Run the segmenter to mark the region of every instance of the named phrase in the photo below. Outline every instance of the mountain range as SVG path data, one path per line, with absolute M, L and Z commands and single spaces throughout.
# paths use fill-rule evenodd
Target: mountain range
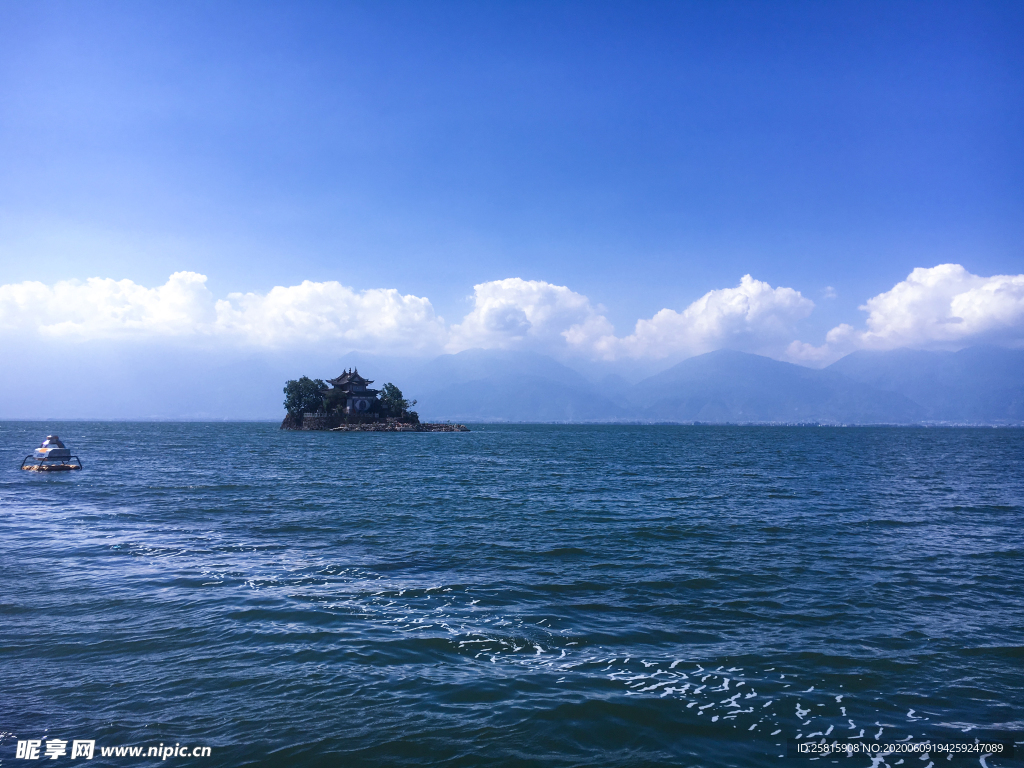
M 614 376 L 595 382 L 550 358 L 534 353 L 473 350 L 437 358 L 411 374 L 409 392 L 418 398 L 421 418 L 463 421 L 609 422 L 622 421 L 661 422 L 874 424 L 953 423 L 972 424 L 1024 424 L 1024 351 L 990 347 L 976 347 L 954 352 L 903 350 L 853 353 L 821 371 L 748 353 L 723 350 L 696 356 L 632 385 Z
M 355 365 L 378 386 L 389 381 L 399 385 L 424 420 L 471 422 L 656 422 L 867 424 L 890 423 L 1024 424 L 1024 351 L 993 347 L 974 347 L 955 352 L 904 350 L 853 353 L 821 371 L 748 353 L 722 350 L 694 357 L 640 381 L 630 366 L 584 367 L 585 374 L 544 355 L 527 352 L 471 350 L 427 360 L 311 350 L 273 357 L 215 352 L 169 346 L 156 352 L 143 345 L 114 353 L 84 345 L 66 345 L 54 359 L 27 370 L 25 365 L 0 365 L 0 419 L 247 420 L 281 419 L 284 380 L 306 375 L 328 379 Z M 28 348 L 8 350 L 7 363 L 28 358 Z

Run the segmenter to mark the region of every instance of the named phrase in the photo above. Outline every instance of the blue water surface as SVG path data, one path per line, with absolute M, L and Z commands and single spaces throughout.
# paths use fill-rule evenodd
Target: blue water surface
M 98 747 L 92 765 L 154 764 L 155 759 L 103 758 L 99 745 L 210 745 L 211 756 L 167 761 L 212 766 L 500 766 L 791 765 L 785 739 L 962 737 L 1024 728 L 1024 429 L 981 429 L 536 425 L 476 426 L 467 434 L 281 432 L 273 423 L 0 423 L 0 765 L 14 765 L 17 739 L 94 739 Z M 56 474 L 20 472 L 20 459 L 54 430 L 83 459 L 84 471 Z

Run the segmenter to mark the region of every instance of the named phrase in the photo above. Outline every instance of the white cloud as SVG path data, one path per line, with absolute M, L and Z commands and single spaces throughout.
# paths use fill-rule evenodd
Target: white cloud
M 650 319 L 638 321 L 633 335 L 618 338 L 600 306 L 562 285 L 512 278 L 474 285 L 473 306 L 462 322 L 449 327 L 435 314 L 430 300 L 389 289 L 356 291 L 337 282 L 307 282 L 262 293 L 232 293 L 218 301 L 207 288 L 205 275 L 178 271 L 162 287 L 147 288 L 131 281 L 96 278 L 45 285 L 37 282 L 0 286 L 0 330 L 36 333 L 43 337 L 85 339 L 185 337 L 218 344 L 273 349 L 340 343 L 347 350 L 375 351 L 393 354 L 455 352 L 470 348 L 525 348 L 550 353 L 609 359 L 683 357 L 726 346 L 771 354 L 792 337 L 792 325 L 810 312 L 814 304 L 792 288 L 776 288 L 745 275 L 737 287 L 711 291 L 680 312 L 664 308 Z
M 204 332 L 215 319 L 213 296 L 205 286 L 206 276 L 191 272 L 176 272 L 163 286 L 149 289 L 128 280 L 117 281 L 107 278 L 90 278 L 85 281 L 61 281 L 50 287 L 35 281 L 0 286 L 0 329 L 37 330 L 42 336 L 57 337 L 100 338 L 129 335 L 181 336 Z
M 837 326 L 827 334 L 825 344 L 819 347 L 794 341 L 787 353 L 795 360 L 827 362 L 856 349 L 884 350 L 905 347 L 932 349 L 957 349 L 977 343 L 992 343 L 1015 346 L 1024 345 L 1024 275 L 1000 275 L 985 277 L 972 274 L 959 264 L 944 264 L 929 268 L 918 268 L 890 290 L 868 300 L 860 309 L 869 313 L 864 331 L 845 324 Z
M 136 337 L 194 337 L 269 348 L 343 341 L 347 349 L 408 352 L 423 349 L 439 351 L 446 334 L 443 318 L 436 317 L 428 299 L 398 293 L 395 289 L 377 289 L 357 292 L 336 282 L 315 283 L 307 281 L 297 286 L 272 288 L 266 295 L 233 293 L 218 302 L 206 286 L 206 276 L 191 272 L 177 272 L 158 288 L 147 288 L 128 280 L 93 278 L 83 281 L 62 281 L 50 286 L 34 281 L 0 286 L 0 331 L 34 332 L 49 338 L 94 339 Z
M 691 356 L 724 347 L 771 354 L 778 351 L 793 336 L 795 323 L 809 315 L 815 304 L 792 288 L 782 287 L 775 288 L 746 274 L 737 287 L 710 291 L 680 312 L 664 308 L 648 320 L 639 320 L 632 335 L 622 338 L 607 336 L 594 341 L 594 349 L 607 360 L 624 356 L 657 358 Z
M 390 353 L 426 350 L 438 351 L 445 340 L 446 332 L 443 319 L 436 316 L 429 299 L 399 293 L 396 289 L 373 289 L 357 292 L 334 281 L 318 283 L 305 281 L 298 286 L 276 287 L 264 295 L 233 293 L 216 304 L 216 327 L 218 332 L 239 338 L 253 345 L 275 348 L 335 341 L 345 342 L 346 348 Z
M 815 304 L 791 288 L 775 287 L 746 275 L 737 287 L 710 291 L 681 312 L 665 308 L 648 320 L 639 320 L 632 335 L 622 338 L 615 336 L 612 325 L 588 298 L 563 286 L 514 278 L 474 286 L 474 307 L 461 324 L 453 326 L 448 351 L 477 347 L 508 348 L 527 346 L 548 351 L 561 351 L 608 359 L 684 357 L 727 346 L 761 352 L 780 351 L 793 336 L 793 324 L 810 313 Z
M 333 281 L 274 287 L 266 293 L 232 293 L 219 300 L 210 291 L 202 274 L 177 271 L 161 286 L 148 288 L 128 280 L 97 278 L 46 285 L 40 282 L 0 285 L 0 333 L 24 339 L 116 339 L 183 338 L 215 345 L 272 349 L 334 345 L 336 349 L 404 354 L 454 352 L 470 348 L 526 348 L 548 353 L 612 360 L 681 358 L 725 347 L 821 365 L 856 349 L 929 348 L 955 349 L 981 342 L 1024 347 L 1024 275 L 977 276 L 956 263 L 917 269 L 890 290 L 873 297 L 860 308 L 868 314 L 863 329 L 844 324 L 832 329 L 820 347 L 794 340 L 796 324 L 809 315 L 815 304 L 790 287 L 773 287 L 746 274 L 735 287 L 710 291 L 681 311 L 667 308 L 637 322 L 631 335 L 616 336 L 601 307 L 568 287 L 513 277 L 474 285 L 473 306 L 460 323 L 448 327 L 427 299 L 389 289 L 355 290 Z
M 566 345 L 585 346 L 587 341 L 612 332 L 612 326 L 586 296 L 573 292 L 569 288 L 544 282 L 511 278 L 474 285 L 473 307 L 460 324 L 452 326 L 447 350 L 454 352 L 470 348 L 514 348 L 527 347 L 549 351 L 564 349 Z

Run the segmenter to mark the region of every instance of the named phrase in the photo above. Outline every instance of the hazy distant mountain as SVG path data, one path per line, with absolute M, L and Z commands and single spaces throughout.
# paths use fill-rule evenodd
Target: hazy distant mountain
M 307 350 L 270 357 L 220 354 L 170 345 L 157 350 L 141 346 L 104 354 L 95 345 L 67 343 L 25 375 L 24 367 L 0 366 L 0 418 L 229 419 L 281 419 L 284 380 L 306 375 L 328 379 L 355 365 L 378 386 L 390 380 L 419 403 L 416 408 L 424 419 L 461 421 L 578 422 L 646 421 L 755 423 L 759 422 L 878 423 L 944 422 L 989 424 L 1024 423 L 1024 351 L 981 346 L 954 353 L 904 350 L 852 354 L 821 371 L 744 353 L 720 351 L 692 358 L 634 385 L 610 369 L 588 368 L 596 382 L 549 357 L 535 353 L 473 350 L 429 360 Z M 32 350 L 9 349 L 8 359 L 18 359 Z M 57 382 L 57 387 L 41 387 L 39 381 Z
M 924 409 L 902 394 L 885 392 L 830 371 L 815 370 L 747 353 L 721 350 L 691 358 L 639 383 L 633 391 L 633 400 L 645 419 L 660 421 L 739 422 L 904 423 L 917 421 L 924 417 Z
M 53 358 L 42 361 L 29 377 L 12 365 L 0 365 L 0 417 L 22 419 L 140 419 L 254 419 L 271 417 L 281 410 L 283 378 L 293 367 L 288 360 L 270 361 L 260 357 L 232 357 L 169 345 L 153 349 L 145 346 L 124 344 L 115 351 L 98 344 L 83 343 L 79 345 L 69 343 L 53 350 Z
M 953 354 L 902 350 L 886 353 L 856 353 L 821 371 L 750 354 L 723 350 L 695 357 L 633 385 L 613 373 L 594 384 L 577 372 L 547 356 L 525 352 L 471 350 L 454 355 L 444 355 L 404 374 L 400 384 L 408 397 L 418 398 L 421 418 L 466 421 L 649 421 L 739 423 L 836 423 L 847 424 L 948 422 L 985 423 L 1024 423 L 1024 352 L 993 348 L 974 348 Z
M 902 394 L 922 406 L 926 420 L 975 423 L 1024 423 L 1024 351 L 990 347 L 974 347 L 955 352 L 933 352 L 904 349 L 885 352 L 854 352 L 826 369 L 884 391 Z
M 52 350 L 52 357 L 34 366 L 30 375 L 12 365 L 0 365 L 0 418 L 77 419 L 185 419 L 189 420 L 254 419 L 280 420 L 284 415 L 282 389 L 286 380 L 306 375 L 316 378 L 338 377 L 344 367 L 358 366 L 379 382 L 392 381 L 404 386 L 415 378 L 409 372 L 421 366 L 423 361 L 352 354 L 338 355 L 318 350 L 268 355 L 229 354 L 168 344 L 161 347 L 122 345 L 115 351 L 96 344 L 67 344 Z M 18 359 L 20 350 L 8 351 L 8 359 Z
M 582 375 L 546 356 L 527 352 L 470 350 L 452 355 L 445 355 L 431 361 L 413 375 L 404 391 L 407 396 L 418 400 L 417 410 L 423 419 L 448 419 L 460 421 L 611 421 L 631 418 L 630 412 L 585 379 Z

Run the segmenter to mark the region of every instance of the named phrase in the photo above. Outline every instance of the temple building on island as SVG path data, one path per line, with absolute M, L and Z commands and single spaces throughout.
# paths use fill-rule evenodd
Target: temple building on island
M 297 380 L 287 381 L 284 389 L 286 414 L 281 425 L 282 430 L 310 430 L 342 432 L 456 432 L 469 431 L 464 425 L 449 423 L 421 423 L 416 412 L 408 409 L 416 402 L 406 400 L 398 387 L 391 383 L 386 383 L 381 390 L 369 388 L 374 382 L 363 377 L 353 368 L 344 371 L 336 378 L 325 381 L 304 376 Z
M 336 378 L 327 381 L 334 388 L 328 391 L 330 397 L 340 404 L 342 412 L 347 415 L 368 413 L 377 399 L 380 390 L 367 388 L 374 381 L 368 380 L 359 375 L 357 369 L 349 369 Z

